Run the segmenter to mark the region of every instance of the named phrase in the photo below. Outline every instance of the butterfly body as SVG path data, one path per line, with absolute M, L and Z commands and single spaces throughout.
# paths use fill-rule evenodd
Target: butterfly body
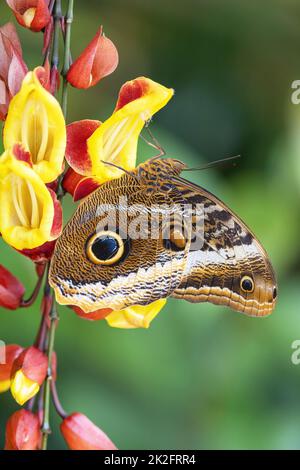
M 134 170 L 123 174 L 120 178 L 106 182 L 82 201 L 57 243 L 50 271 L 50 282 L 60 303 L 76 305 L 88 312 L 103 308 L 121 309 L 134 305 L 147 305 L 160 298 L 173 297 L 193 302 L 210 302 L 227 306 L 253 316 L 265 316 L 274 309 L 277 290 L 275 276 L 267 254 L 253 234 L 237 216 L 213 195 L 202 188 L 181 178 L 180 173 L 186 167 L 180 160 L 155 158 L 145 162 Z

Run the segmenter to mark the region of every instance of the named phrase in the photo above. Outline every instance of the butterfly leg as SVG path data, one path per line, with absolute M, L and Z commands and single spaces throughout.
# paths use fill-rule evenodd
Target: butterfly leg
M 159 154 L 151 158 L 151 160 L 154 160 L 162 157 L 166 155 L 166 152 L 155 137 L 149 128 L 149 122 L 148 122 L 145 127 L 146 130 L 149 135 L 151 140 L 146 139 L 145 137 L 141 135 L 141 138 L 150 146 L 154 148 L 160 152 Z

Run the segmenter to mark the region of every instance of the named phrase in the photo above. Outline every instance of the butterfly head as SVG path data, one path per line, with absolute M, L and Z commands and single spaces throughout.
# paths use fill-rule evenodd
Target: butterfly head
M 174 184 L 171 182 L 171 178 L 177 176 L 186 168 L 187 168 L 186 164 L 179 160 L 171 158 L 158 158 L 154 157 L 139 165 L 134 172 L 139 182 L 142 186 L 146 188 L 147 193 L 150 194 L 154 191 L 158 191 L 162 190 L 163 192 L 168 191 L 174 188 Z

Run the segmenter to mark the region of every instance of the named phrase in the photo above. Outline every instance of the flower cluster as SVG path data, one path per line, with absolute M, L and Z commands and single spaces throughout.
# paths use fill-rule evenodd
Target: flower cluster
M 0 392 L 10 391 L 17 403 L 28 407 L 15 412 L 7 421 L 5 449 L 21 450 L 46 448 L 49 431 L 49 418 L 46 403 L 51 391 L 56 410 L 62 419 L 61 430 L 69 449 L 116 449 L 111 440 L 82 413 L 67 415 L 60 404 L 56 389 L 56 355 L 54 349 L 54 333 L 57 325 L 56 302 L 48 281 L 48 268 L 57 240 L 62 230 L 62 197 L 68 191 L 76 202 L 85 197 L 106 181 L 120 177 L 122 172 L 118 167 L 128 170 L 134 169 L 136 165 L 138 139 L 143 127 L 173 97 L 173 91 L 145 77 L 140 77 L 127 82 L 121 87 L 115 108 L 111 116 L 102 122 L 97 120 L 82 120 L 65 125 L 67 84 L 83 89 L 92 87 L 115 70 L 118 64 L 118 51 L 101 26 L 95 36 L 75 61 L 71 63 L 70 42 L 73 2 L 68 2 L 67 15 L 61 15 L 61 1 L 33 0 L 6 0 L 20 26 L 35 32 L 44 32 L 44 62 L 29 72 L 23 59 L 21 45 L 14 25 L 10 23 L 0 27 L 0 118 L 3 122 L 3 153 L 0 159 L 0 232 L 4 241 L 21 254 L 31 259 L 35 265 L 38 278 L 36 288 L 28 300 L 24 299 L 25 289 L 21 282 L 0 264 L 0 306 L 11 310 L 28 307 L 33 304 L 44 281 L 41 324 L 34 345 L 26 347 L 14 344 L 6 346 L 0 355 L 5 361 L 0 363 Z M 167 301 L 163 299 L 146 306 L 134 306 L 117 312 L 108 308 L 86 313 L 78 306 L 69 305 L 79 317 L 89 320 L 106 320 L 110 326 L 121 328 L 147 328 Z M 58 33 L 63 34 L 65 47 L 62 80 L 58 78 Z M 56 97 L 62 81 L 62 107 Z M 38 411 L 34 412 L 36 395 L 40 395 Z
M 37 394 L 41 385 L 44 381 L 47 373 L 48 361 L 47 356 L 41 352 L 38 348 L 32 347 L 24 349 L 20 346 L 15 344 L 6 345 L 4 352 L 0 347 L 0 355 L 6 358 L 5 364 L 0 364 L 0 392 L 4 392 L 10 388 L 13 395 L 18 404 L 23 405 L 29 400 Z M 72 450 L 112 450 L 116 448 L 115 446 L 102 430 L 95 425 L 84 415 L 80 413 L 73 413 L 68 416 L 64 416 L 61 425 L 61 432 L 68 446 Z M 5 450 L 38 450 L 41 446 L 42 436 L 41 429 L 42 419 L 41 415 L 32 412 L 24 409 L 22 409 L 12 414 L 7 423 L 6 430 Z M 56 355 L 52 355 L 52 376 L 53 384 L 56 380 Z
M 40 262 L 49 258 L 53 251 L 54 245 L 53 241 L 60 235 L 62 227 L 62 210 L 55 193 L 49 185 L 62 173 L 66 141 L 65 121 L 59 103 L 42 85 L 39 78 L 40 69 L 36 68 L 33 72 L 28 72 L 24 79 L 20 90 L 11 100 L 4 125 L 3 134 L 4 153 L 0 159 L 0 230 L 5 241 L 16 249 Z

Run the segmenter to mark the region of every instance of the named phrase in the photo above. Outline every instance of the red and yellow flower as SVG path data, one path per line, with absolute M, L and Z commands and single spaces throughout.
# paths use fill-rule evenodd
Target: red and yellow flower
M 41 385 L 45 379 L 47 373 L 48 361 L 47 356 L 34 346 L 27 348 L 13 361 L 11 373 L 11 380 L 10 389 L 13 396 L 17 403 L 22 406 L 27 401 L 38 393 Z
M 49 4 L 49 0 L 6 0 L 8 5 L 12 10 L 19 24 L 24 27 L 30 29 L 35 32 L 39 32 L 40 31 L 47 26 L 51 18 L 48 6 Z
M 145 77 L 141 77 L 126 83 L 122 86 L 114 112 L 107 120 L 103 122 L 92 120 L 86 120 L 75 122 L 67 126 L 67 137 L 66 158 L 70 166 L 64 178 L 63 184 L 65 189 L 73 195 L 75 201 L 88 195 L 104 182 L 121 176 L 123 171 L 106 163 L 111 163 L 125 170 L 133 170 L 136 165 L 138 138 L 143 128 L 156 112 L 166 105 L 173 95 L 174 91 L 163 86 Z M 105 319 L 110 326 L 121 328 L 148 328 L 152 320 L 156 316 L 166 303 L 166 299 L 161 299 L 147 306 L 134 306 L 118 311 L 112 311 L 105 309 L 90 313 L 84 313 L 78 306 L 73 308 L 78 316 L 91 320 Z
M 0 346 L 0 356 L 1 360 L 0 365 L 0 393 L 6 392 L 10 388 L 11 382 L 11 373 L 13 364 L 15 359 L 20 355 L 24 348 L 16 344 L 11 344 L 7 345 Z
M 64 118 L 60 106 L 55 98 L 46 90 L 42 84 L 47 82 L 47 71 L 41 67 L 37 67 L 33 72 L 29 72 L 24 79 L 20 91 L 15 95 L 10 104 L 3 132 L 4 153 L 0 158 L 0 231 L 5 241 L 12 246 L 37 262 L 47 259 L 51 256 L 54 248 L 54 242 L 61 233 L 62 225 L 62 210 L 54 192 L 46 184 L 54 181 L 62 173 L 66 141 L 66 131 Z
M 10 104 L 3 132 L 3 141 L 5 150 L 9 150 L 17 143 L 21 143 L 25 150 L 30 153 L 32 165 L 34 170 L 40 177 L 44 183 L 49 183 L 55 180 L 63 171 L 63 163 L 66 144 L 66 130 L 64 117 L 60 106 L 58 102 L 42 85 L 40 79 L 41 68 L 39 67 L 33 71 L 28 73 L 24 79 L 22 85 L 20 92 L 15 95 Z
M 12 23 L 8 23 L 1 27 L 0 28 L 0 120 L 5 120 L 7 113 L 9 104 L 12 98 L 20 89 L 23 80 L 27 72 L 27 67 L 22 57 L 22 48 L 15 28 Z
M 55 193 L 45 185 L 39 175 L 35 172 L 30 153 L 25 150 L 20 144 L 15 144 L 10 151 L 7 150 L 2 156 L 0 160 L 0 231 L 4 240 L 9 244 L 18 250 L 31 249 L 42 246 L 47 242 L 54 240 L 58 237 L 61 231 L 62 221 L 62 214 L 60 205 L 57 201 Z
M 111 116 L 104 122 L 87 120 L 75 122 L 67 126 L 67 139 L 66 158 L 71 168 L 77 173 L 83 176 L 92 178 L 100 184 L 108 180 L 121 176 L 123 172 L 119 169 L 106 164 L 104 162 L 112 163 L 126 170 L 132 170 L 136 165 L 138 138 L 145 124 L 151 119 L 153 115 L 166 105 L 173 95 L 174 91 L 163 86 L 145 77 L 141 77 L 124 84 L 121 88 L 115 110 Z

